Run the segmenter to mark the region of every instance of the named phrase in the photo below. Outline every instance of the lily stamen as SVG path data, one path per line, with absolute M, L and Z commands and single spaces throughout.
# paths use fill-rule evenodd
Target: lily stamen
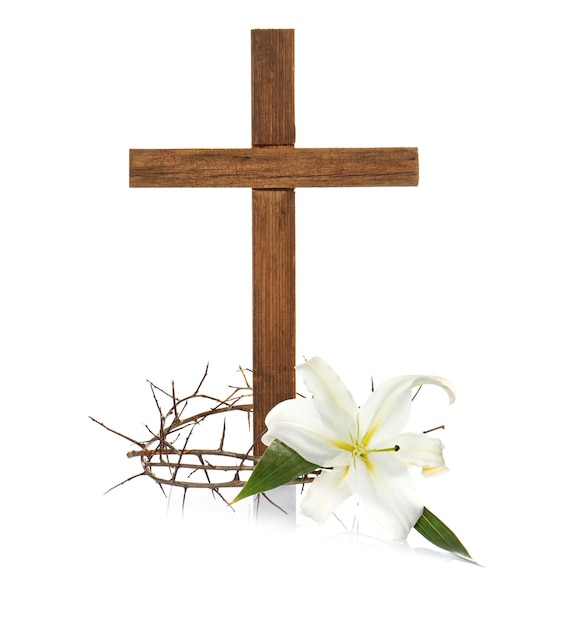
M 395 446 L 389 448 L 375 449 L 368 450 L 368 452 L 396 452 L 400 450 L 400 446 L 399 445 L 395 445 Z

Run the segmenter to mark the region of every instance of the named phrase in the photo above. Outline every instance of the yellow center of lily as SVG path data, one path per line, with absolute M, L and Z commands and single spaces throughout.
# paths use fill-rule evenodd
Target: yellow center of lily
M 368 457 L 368 454 L 382 452 L 396 452 L 400 449 L 398 445 L 386 448 L 368 448 L 368 444 L 372 433 L 368 433 L 364 438 L 360 438 L 359 435 L 355 437 L 351 435 L 350 438 L 350 442 L 344 441 L 334 441 L 335 445 L 344 450 L 351 453 L 354 467 L 356 467 L 356 462 L 358 459 L 364 462 L 367 468 L 371 471 L 374 469 L 371 462 Z

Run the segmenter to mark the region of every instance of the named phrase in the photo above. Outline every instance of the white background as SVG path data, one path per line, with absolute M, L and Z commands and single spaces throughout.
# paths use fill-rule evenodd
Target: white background
M 571 73 L 572 43 L 566 2 L 493 1 L 215 2 L 54 2 L 4 2 L 0 12 L 1 82 L 1 345 L 3 612 L 11 623 L 109 624 L 156 619 L 189 624 L 206 615 L 219 620 L 269 619 L 273 609 L 307 623 L 397 619 L 437 624 L 521 622 L 525 617 L 565 624 L 567 586 L 559 568 L 570 564 L 571 318 Z M 456 385 L 457 403 L 449 407 L 439 393 L 427 419 L 443 421 L 449 475 L 423 486 L 427 505 L 450 525 L 484 567 L 480 568 L 416 548 L 425 544 L 412 537 L 411 549 L 348 542 L 243 540 L 229 511 L 193 515 L 191 504 L 182 522 L 176 497 L 168 503 L 153 484 L 140 478 L 102 498 L 105 489 L 137 472 L 137 461 L 125 459 L 130 445 L 89 421 L 88 414 L 131 436 L 144 436 L 143 424 L 155 424 L 155 409 L 146 380 L 191 391 L 211 361 L 210 389 L 215 392 L 236 381 L 237 365 L 250 365 L 250 190 L 129 190 L 128 149 L 134 147 L 248 147 L 250 143 L 250 29 L 295 27 L 297 147 L 418 146 L 421 172 L 419 188 L 297 190 L 298 359 L 320 354 L 339 372 L 360 403 L 368 396 L 370 381 L 408 372 L 448 376 Z

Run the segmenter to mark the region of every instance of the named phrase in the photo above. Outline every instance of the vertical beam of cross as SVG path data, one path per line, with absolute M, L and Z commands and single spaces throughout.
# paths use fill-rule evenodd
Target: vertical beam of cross
M 272 407 L 283 400 L 295 397 L 295 196 L 294 189 L 252 189 L 253 302 L 253 338 L 254 452 L 257 456 L 265 451 L 259 437 L 265 428 L 265 417 Z M 255 30 L 251 32 L 252 78 L 252 146 L 271 150 L 279 148 L 294 150 L 295 136 L 294 103 L 294 30 Z

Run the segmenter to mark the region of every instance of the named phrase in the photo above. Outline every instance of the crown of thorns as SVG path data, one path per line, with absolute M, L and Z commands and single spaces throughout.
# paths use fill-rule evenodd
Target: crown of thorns
M 153 480 L 165 492 L 165 487 L 178 487 L 185 489 L 184 500 L 188 489 L 209 489 L 228 504 L 228 500 L 220 493 L 223 488 L 242 488 L 260 458 L 252 453 L 254 443 L 245 451 L 233 451 L 225 449 L 225 441 L 228 424 L 242 417 L 246 419 L 246 427 L 251 430 L 253 389 L 249 381 L 250 370 L 239 367 L 243 383 L 237 387 L 230 384 L 228 396 L 220 398 L 202 393 L 201 389 L 207 377 L 209 365 L 207 365 L 198 386 L 191 394 L 178 399 L 173 381 L 169 392 L 148 381 L 159 416 L 159 423 L 155 429 L 145 425 L 151 437 L 139 441 L 113 429 L 93 417 L 88 417 L 107 430 L 131 442 L 137 448 L 127 451 L 128 458 L 139 458 L 142 468 L 140 473 L 133 475 L 110 488 L 106 493 L 136 478 L 145 476 Z M 194 448 L 200 427 L 212 422 L 216 416 L 223 420 L 218 445 L 205 448 Z M 292 484 L 303 484 L 314 479 L 314 473 L 294 480 Z M 204 407 L 206 403 L 211 406 L 205 410 L 197 411 L 198 406 Z

